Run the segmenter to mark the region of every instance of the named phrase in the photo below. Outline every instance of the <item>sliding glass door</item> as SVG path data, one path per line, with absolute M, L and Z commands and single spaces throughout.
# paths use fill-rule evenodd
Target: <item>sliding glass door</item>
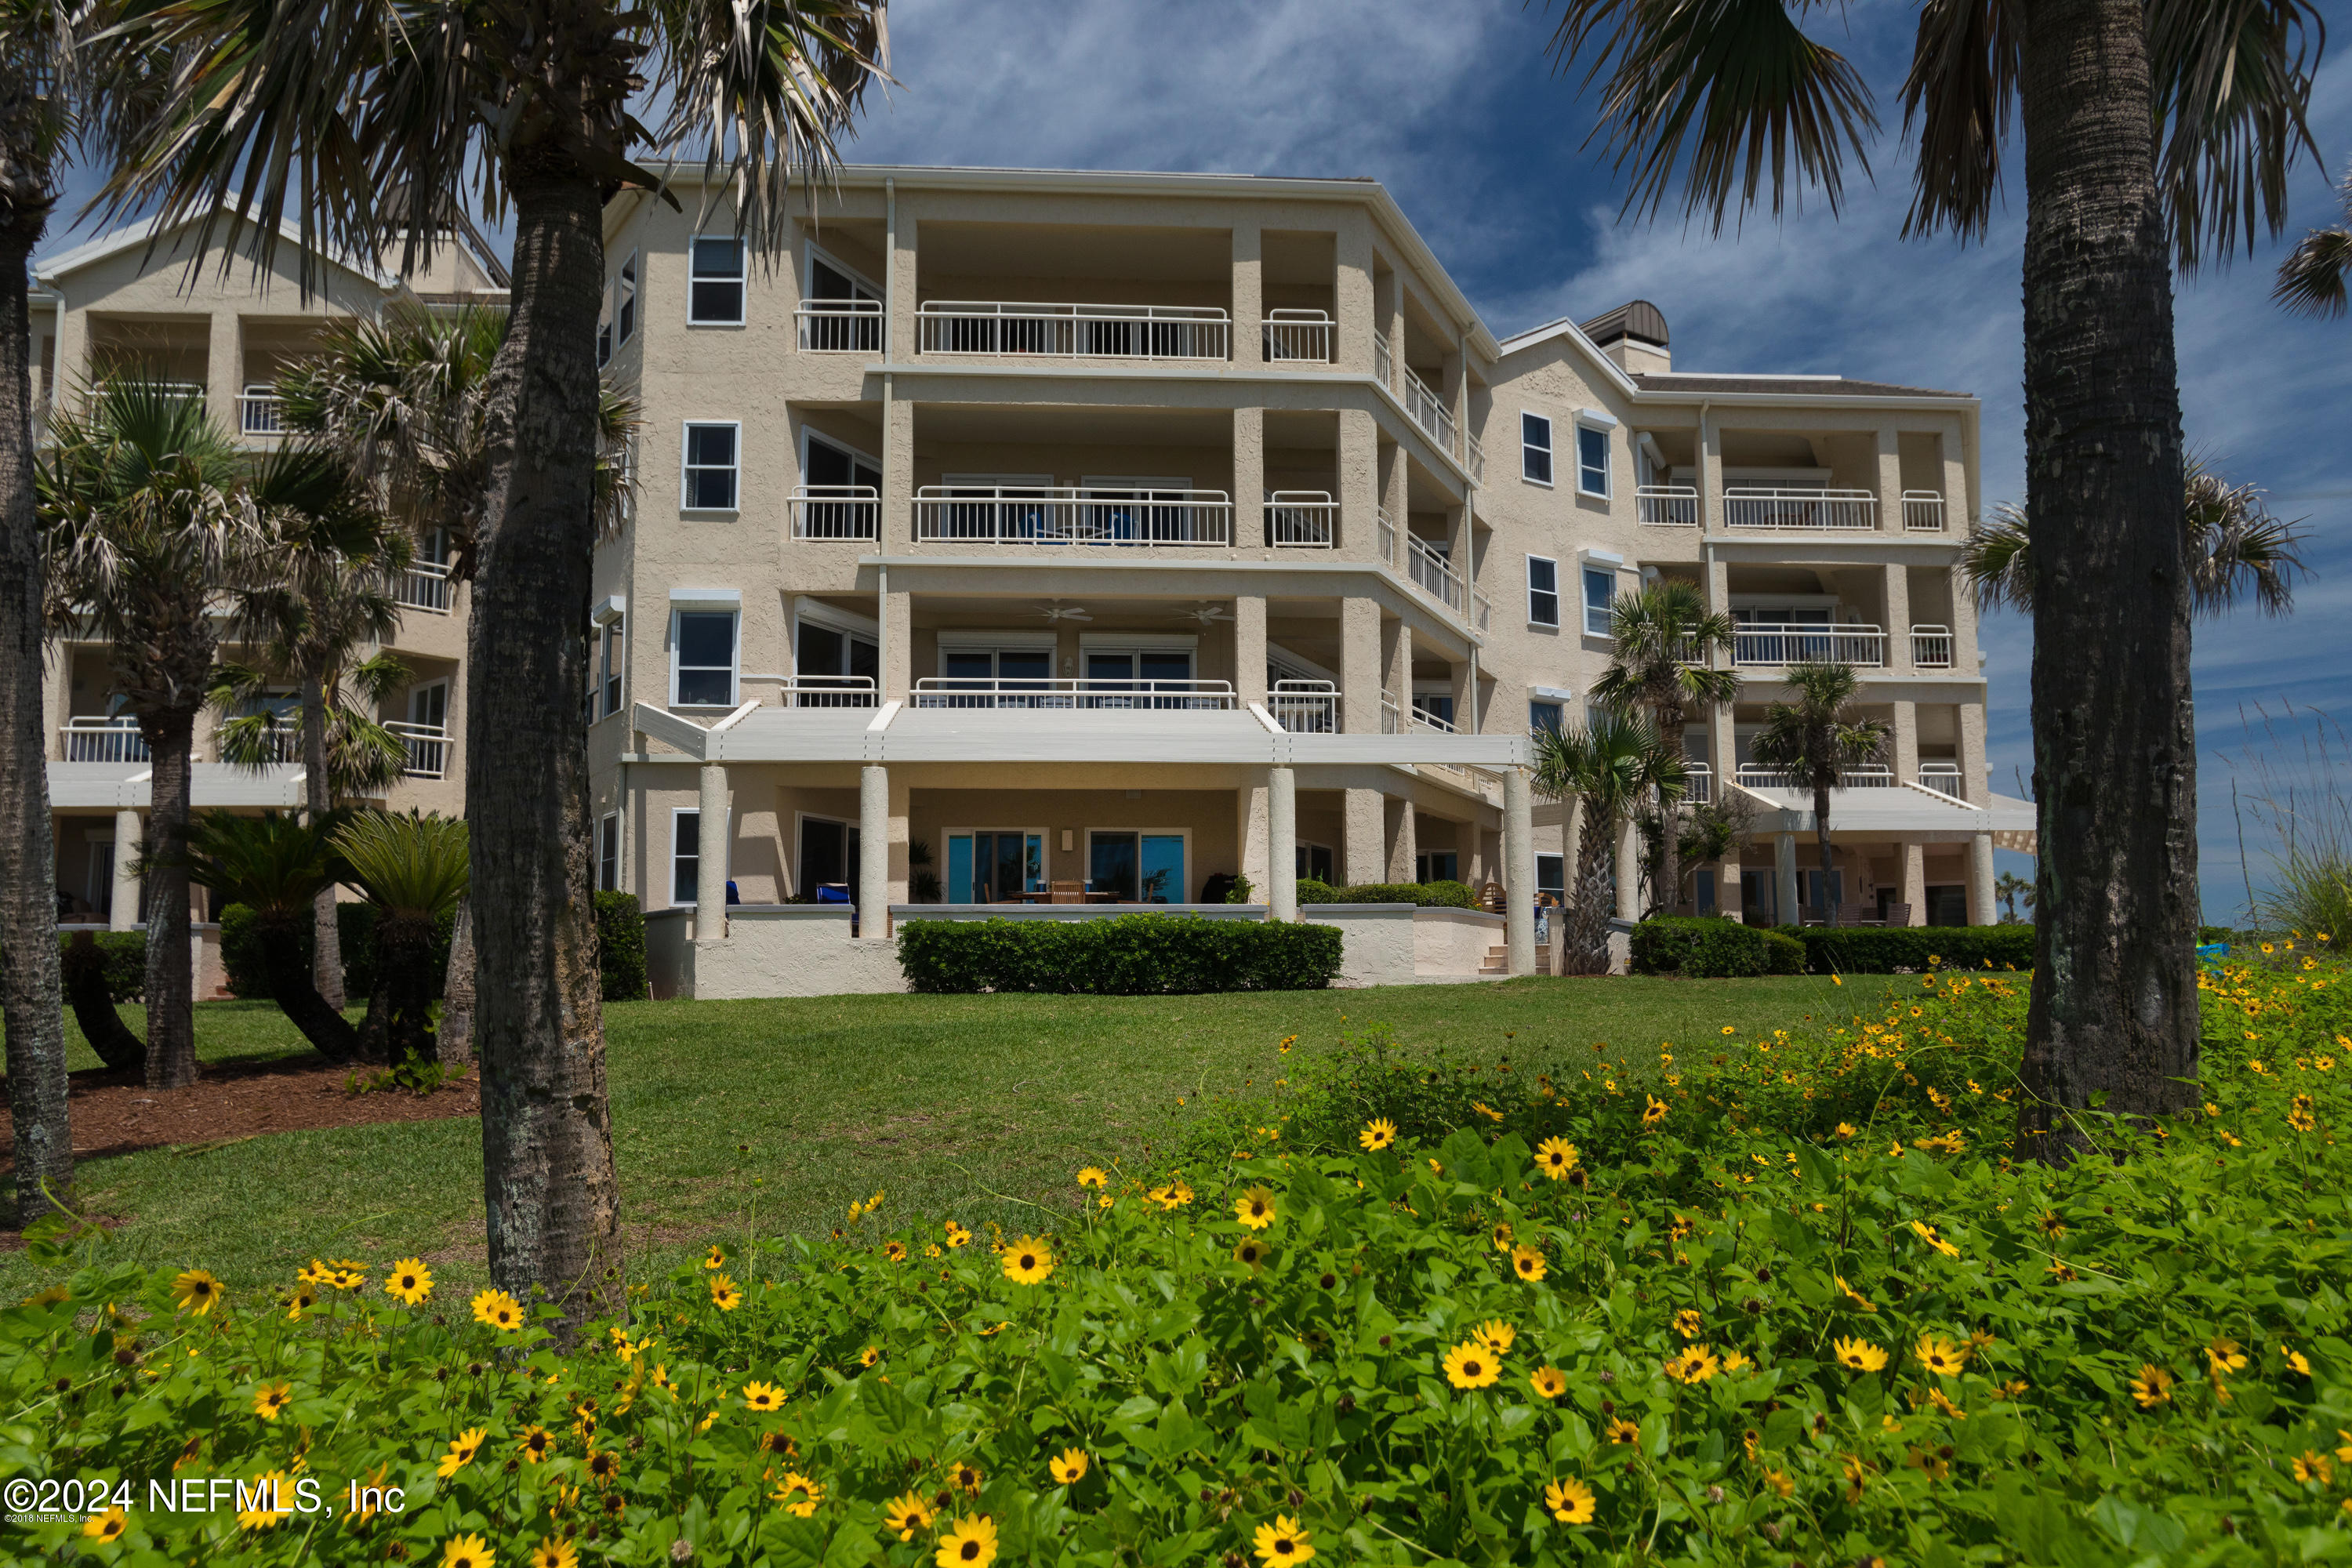
M 1186 870 L 1182 835 L 1107 831 L 1089 833 L 1089 890 L 1108 894 L 1119 902 L 1177 903 L 1186 902 Z

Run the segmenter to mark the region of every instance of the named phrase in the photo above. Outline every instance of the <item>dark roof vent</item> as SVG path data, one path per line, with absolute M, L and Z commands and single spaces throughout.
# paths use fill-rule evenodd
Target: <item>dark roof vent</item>
M 1598 346 L 1603 347 L 1622 338 L 1665 348 L 1669 343 L 1667 323 L 1660 309 L 1647 300 L 1635 300 L 1580 325 L 1581 331 Z

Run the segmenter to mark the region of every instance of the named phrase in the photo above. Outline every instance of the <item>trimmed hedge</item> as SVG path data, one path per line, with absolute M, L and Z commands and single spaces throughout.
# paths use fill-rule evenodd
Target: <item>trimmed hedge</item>
M 1475 910 L 1479 908 L 1475 894 L 1467 885 L 1456 880 L 1440 880 L 1424 883 L 1370 884 L 1338 887 L 1312 879 L 1299 879 L 1297 883 L 1297 900 L 1301 904 L 1398 904 Z
M 1654 917 L 1637 923 L 1631 938 L 1631 966 L 1633 973 L 1704 978 L 1756 976 L 1773 971 L 1775 953 L 1765 931 L 1721 917 Z M 1792 959 L 1782 949 L 1779 962 L 1789 963 Z M 1804 952 L 1801 945 L 1794 959 L 1801 963 Z
M 143 1001 L 145 969 L 146 937 L 143 929 L 126 931 L 100 931 L 92 933 L 94 943 L 103 958 L 103 972 L 110 1001 L 117 1005 Z M 59 939 L 61 953 L 70 947 L 72 937 L 61 933 Z
M 593 895 L 594 918 L 598 933 L 603 1000 L 644 1000 L 648 994 L 644 917 L 636 896 L 624 892 L 600 891 Z
M 1328 985 L 1340 969 L 1342 939 L 1337 927 L 1156 915 L 1135 915 L 1076 921 L 908 921 L 898 930 L 901 967 L 916 991 L 928 993 L 1031 992 L 1103 994 L 1148 994 L 1316 989 Z
M 2034 928 L 2024 924 L 1959 927 L 1838 927 L 1779 928 L 1785 933 L 1803 942 L 1809 972 L 1816 973 L 1923 973 L 1935 966 L 1948 970 L 2032 970 L 2034 961 Z
M 1793 975 L 1805 973 L 1808 963 L 1808 955 L 1804 943 L 1783 931 L 1766 929 L 1761 932 L 1766 945 L 1769 974 Z

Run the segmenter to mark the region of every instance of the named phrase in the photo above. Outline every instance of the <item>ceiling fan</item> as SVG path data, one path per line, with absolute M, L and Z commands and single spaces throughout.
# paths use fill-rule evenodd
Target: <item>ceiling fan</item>
M 1204 602 L 1198 607 L 1191 610 L 1178 611 L 1179 616 L 1198 620 L 1205 628 L 1217 623 L 1234 619 L 1232 613 L 1224 605 Z
M 1092 619 L 1090 613 L 1079 606 L 1065 606 L 1056 599 L 1048 606 L 1035 612 L 1050 622 L 1064 620 L 1085 622 Z

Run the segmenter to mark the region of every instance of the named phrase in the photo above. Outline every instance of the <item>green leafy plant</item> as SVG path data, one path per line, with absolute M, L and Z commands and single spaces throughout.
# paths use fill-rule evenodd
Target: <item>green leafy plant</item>
M 599 961 L 604 1001 L 644 1000 L 648 992 L 644 915 L 635 894 L 602 890 L 593 895 L 593 910 L 599 942 Z
M 1721 917 L 1653 917 L 1637 923 L 1631 938 L 1631 966 L 1636 973 L 1681 975 L 1688 978 L 1758 976 L 1771 971 L 1773 957 L 1762 930 Z
M 444 915 L 452 917 L 469 883 L 470 861 L 464 821 L 418 814 L 401 816 L 372 811 L 354 815 L 334 832 L 331 843 L 348 868 L 346 876 L 375 906 L 374 942 L 377 971 L 362 1031 L 371 1039 L 374 1059 L 400 1060 L 432 1056 L 431 1001 L 445 974 L 446 956 L 436 964 L 436 923 Z
M 1299 879 L 1297 883 L 1297 897 L 1299 904 L 1407 904 L 1428 907 L 1475 910 L 1479 907 L 1475 893 L 1467 885 L 1454 879 L 1416 883 L 1375 883 L 1336 887 L 1310 879 Z
M 1138 994 L 1321 988 L 1339 973 L 1342 937 L 1336 927 L 1178 916 L 1135 915 L 1078 921 L 908 921 L 899 927 L 899 955 L 903 970 L 916 990 L 929 992 L 1025 991 L 1107 994 Z

